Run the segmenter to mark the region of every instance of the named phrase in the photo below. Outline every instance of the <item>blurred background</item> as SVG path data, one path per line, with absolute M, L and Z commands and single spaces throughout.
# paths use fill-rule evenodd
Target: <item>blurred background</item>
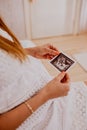
M 11 28 L 17 35 L 19 39 L 34 39 L 52 37 L 57 36 L 72 35 L 79 34 L 87 32 L 87 0 L 0 0 L 0 13 L 7 23 Z
M 31 40 L 37 45 L 41 45 L 45 43 L 50 43 L 57 47 L 60 51 L 62 51 L 72 57 L 76 54 L 86 52 L 86 55 L 87 53 L 87 0 L 0 0 L 0 14 L 4 19 L 13 32 L 14 32 L 19 39 L 22 40 L 26 39 Z M 84 68 L 83 69 L 79 63 L 76 63 L 74 67 L 69 71 L 70 76 L 72 81 L 87 81 L 87 72 Z M 45 60 L 42 60 L 42 62 L 51 75 L 54 76 L 59 73 L 54 67 L 50 66 L 49 62 Z M 84 56 L 85 61 L 87 61 L 87 55 L 86 56 Z

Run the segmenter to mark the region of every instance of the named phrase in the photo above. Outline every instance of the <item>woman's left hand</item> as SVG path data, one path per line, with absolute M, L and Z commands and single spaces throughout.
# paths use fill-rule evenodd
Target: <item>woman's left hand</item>
M 57 48 L 50 44 L 46 44 L 39 46 L 30 48 L 26 48 L 28 54 L 36 58 L 43 59 L 51 59 L 55 56 L 59 54 L 59 50 L 58 52 Z

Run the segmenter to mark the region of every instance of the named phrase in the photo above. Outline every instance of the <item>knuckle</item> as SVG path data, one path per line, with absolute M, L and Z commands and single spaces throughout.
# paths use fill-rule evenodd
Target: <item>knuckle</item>
M 69 95 L 68 94 L 68 92 L 64 93 L 65 96 Z
M 47 51 L 48 50 L 47 47 L 44 47 L 44 51 Z
M 67 96 L 69 94 L 67 93 L 64 95 Z
M 70 88 L 68 84 L 65 88 L 66 91 L 69 91 L 70 89 Z
M 53 79 L 58 80 L 58 76 L 57 76 Z
M 48 43 L 47 42 L 47 46 L 50 46 L 52 44 Z
M 71 90 L 69 89 L 71 88 L 67 87 L 67 91 Z

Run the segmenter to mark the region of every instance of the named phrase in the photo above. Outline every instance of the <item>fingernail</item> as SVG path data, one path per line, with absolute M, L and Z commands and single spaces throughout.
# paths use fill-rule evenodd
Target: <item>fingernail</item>
M 57 54 L 60 54 L 60 52 L 56 51 Z

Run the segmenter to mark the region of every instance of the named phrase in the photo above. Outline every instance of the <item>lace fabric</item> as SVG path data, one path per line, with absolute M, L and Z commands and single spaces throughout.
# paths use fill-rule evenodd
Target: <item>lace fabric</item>
M 74 98 L 73 103 L 72 116 L 73 114 L 71 129 L 69 130 L 87 130 L 87 86 L 83 83 L 80 82 L 78 85 L 80 87 L 74 87 Z
M 82 82 L 78 82 L 76 83 L 72 83 L 70 89 L 68 96 L 51 100 L 47 102 L 40 107 L 17 128 L 17 130 L 54 130 L 54 126 L 56 130 L 87 130 L 87 86 Z M 0 50 L 0 104 L 2 104 L 0 107 L 0 113 L 6 112 L 6 111 L 10 110 L 24 101 L 29 98 L 42 88 L 45 84 L 51 80 L 52 78 L 48 73 L 40 61 L 32 57 L 29 57 L 29 60 L 22 64 L 16 59 L 14 59 L 6 53 L 5 52 Z

